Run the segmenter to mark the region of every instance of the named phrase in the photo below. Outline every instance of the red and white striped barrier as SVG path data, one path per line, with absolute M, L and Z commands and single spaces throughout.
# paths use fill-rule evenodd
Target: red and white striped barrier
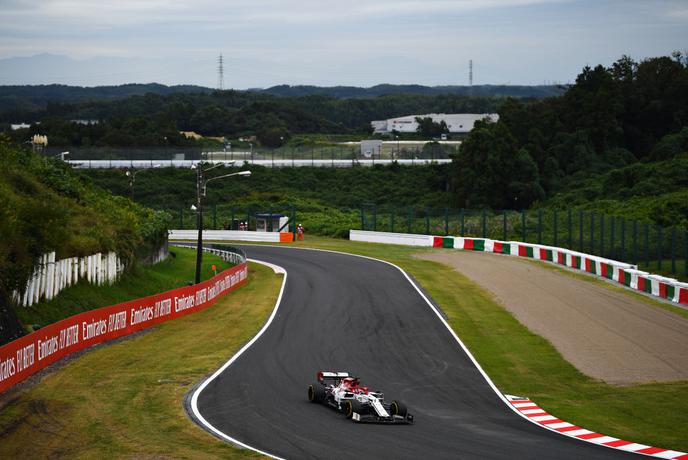
M 591 431 L 564 421 L 546 412 L 530 399 L 511 395 L 504 395 L 511 404 L 523 417 L 548 429 L 573 438 L 608 447 L 635 453 L 642 454 L 664 459 L 681 460 L 688 460 L 688 453 L 659 448 L 623 440 Z
M 547 261 L 582 271 L 615 281 L 622 285 L 677 304 L 688 305 L 688 283 L 684 283 L 672 278 L 663 277 L 639 270 L 633 265 L 567 249 L 536 244 L 466 237 L 417 235 L 350 230 L 350 240 L 381 243 L 480 251 Z

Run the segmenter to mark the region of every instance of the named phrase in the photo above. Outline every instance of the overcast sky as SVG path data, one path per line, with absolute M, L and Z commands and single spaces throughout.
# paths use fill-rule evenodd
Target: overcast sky
M 474 84 L 536 84 L 573 81 L 584 65 L 610 64 L 626 53 L 637 60 L 688 49 L 688 0 L 346 0 L 335 2 L 327 0 L 100 0 L 0 0 L 0 84 L 60 83 L 89 86 L 132 82 L 218 86 L 217 56 L 224 55 L 224 88 L 266 87 L 278 84 L 348 85 L 369 86 L 381 83 L 414 83 L 428 85 L 468 85 L 468 60 L 474 61 Z M 65 56 L 77 62 L 48 56 L 30 59 L 8 59 L 42 54 Z

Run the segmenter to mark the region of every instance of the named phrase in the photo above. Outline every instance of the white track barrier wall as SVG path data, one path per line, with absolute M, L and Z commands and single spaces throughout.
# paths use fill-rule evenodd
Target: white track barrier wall
M 30 306 L 44 299 L 49 300 L 53 298 L 62 290 L 77 283 L 80 279 L 86 279 L 89 283 L 101 285 L 107 283 L 113 283 L 124 270 L 124 265 L 113 251 L 105 255 L 100 253 L 80 258 L 72 258 L 57 260 L 55 251 L 42 256 L 32 275 L 29 279 L 26 287 L 22 293 L 15 291 L 12 296 L 16 302 L 23 306 Z
M 81 258 L 72 258 L 56 260 L 56 252 L 51 252 L 42 256 L 27 283 L 25 290 L 21 293 L 17 291 L 12 292 L 14 301 L 25 307 L 30 306 L 44 299 L 51 300 L 62 290 L 84 279 L 89 283 L 98 285 L 114 283 L 125 269 L 125 265 L 117 256 L 115 252 L 104 254 L 99 253 Z M 168 254 L 167 246 L 163 246 L 154 254 L 152 262 L 155 264 L 165 259 Z
M 292 235 L 291 233 L 265 232 L 227 230 L 226 230 L 203 230 L 203 239 L 210 241 L 238 241 L 261 242 L 284 242 L 284 235 Z M 169 230 L 169 241 L 197 241 L 198 234 L 198 230 Z
M 415 246 L 449 248 L 487 252 L 546 261 L 576 269 L 608 279 L 630 288 L 682 305 L 688 305 L 688 283 L 638 270 L 636 266 L 625 263 L 562 248 L 526 243 L 494 240 L 481 238 L 442 236 L 420 235 L 350 230 L 350 241 L 356 241 Z

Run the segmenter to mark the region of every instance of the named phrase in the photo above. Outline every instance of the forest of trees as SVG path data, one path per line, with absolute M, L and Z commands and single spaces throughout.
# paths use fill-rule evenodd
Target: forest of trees
M 585 67 L 572 87 L 561 97 L 526 102 L 510 99 L 500 106 L 498 123 L 479 122 L 464 142 L 454 162 L 452 185 L 458 206 L 509 209 L 528 208 L 583 178 L 640 162 L 670 160 L 686 153 L 688 148 L 688 58 L 684 53 L 675 53 L 670 57 L 656 57 L 637 62 L 626 56 L 609 66 Z M 657 184 L 656 193 L 661 193 L 661 184 Z
M 49 101 L 43 109 L 7 108 L 0 112 L 0 123 L 42 122 L 31 127 L 28 133 L 22 130 L 12 134 L 16 140 L 24 140 L 36 133 L 47 134 L 53 146 L 184 146 L 184 140 L 172 132 L 193 131 L 206 136 L 224 136 L 232 138 L 251 135 L 264 139 L 286 138 L 299 134 L 339 134 L 358 133 L 365 136 L 370 132 L 370 121 L 403 115 L 433 113 L 480 113 L 495 112 L 506 99 L 499 97 L 475 97 L 446 94 L 437 95 L 395 94 L 369 98 L 339 98 L 323 95 L 280 97 L 258 92 L 218 91 L 210 93 L 196 93 L 148 94 L 113 100 L 85 101 Z M 99 120 L 98 125 L 84 126 L 69 122 L 76 119 Z
M 294 135 L 369 133 L 371 120 L 388 118 L 404 114 L 442 112 L 500 113 L 499 122 L 480 121 L 466 138 L 451 167 L 438 170 L 438 184 L 448 184 L 451 199 L 445 205 L 455 208 L 523 209 L 554 202 L 552 197 L 575 188 L 587 190 L 598 200 L 605 198 L 600 190 L 608 173 L 639 164 L 632 174 L 636 178 L 647 165 L 662 161 L 667 165 L 685 156 L 688 149 L 688 57 L 679 51 L 673 55 L 647 59 L 637 62 L 625 55 L 609 66 L 585 67 L 572 85 L 560 96 L 541 99 L 474 97 L 452 94 L 392 94 L 375 97 L 344 98 L 314 94 L 315 89 L 308 87 L 276 87 L 287 94 L 296 90 L 297 95 L 281 97 L 262 92 L 220 91 L 138 95 L 121 99 L 93 101 L 53 101 L 32 115 L 41 115 L 42 124 L 31 126 L 29 132 L 13 132 L 15 142 L 22 142 L 35 132 L 48 135 L 52 145 L 77 146 L 133 146 L 184 147 L 196 143 L 179 134 L 180 130 L 197 132 L 206 135 L 244 136 L 255 135 L 267 146 L 277 147 Z M 652 170 L 652 181 L 643 181 L 643 191 L 631 184 L 624 189 L 636 195 L 661 195 L 663 180 L 659 171 Z M 667 178 L 679 194 L 688 188 L 688 182 L 681 177 Z M 69 119 L 96 119 L 101 123 L 90 125 L 72 124 Z M 425 132 L 444 132 L 442 127 L 426 123 Z M 6 121 L 18 114 L 10 111 L 1 113 Z

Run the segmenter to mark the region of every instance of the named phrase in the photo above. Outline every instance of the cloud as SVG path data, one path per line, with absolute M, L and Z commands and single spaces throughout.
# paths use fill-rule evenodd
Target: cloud
M 326 22 L 347 19 L 374 19 L 383 20 L 390 17 L 438 13 L 451 14 L 497 8 L 509 8 L 551 3 L 560 3 L 565 0 L 401 0 L 397 1 L 385 0 L 320 1 L 314 0 L 257 0 L 250 2 L 235 0 L 224 1 L 216 0 L 183 1 L 163 0 L 122 0 L 106 2 L 97 2 L 90 0 L 51 0 L 33 1 L 15 0 L 3 5 L 0 15 L 6 25 L 16 28 L 30 26 L 37 23 L 60 25 L 78 25 L 87 29 L 107 27 L 128 27 L 136 25 L 167 23 L 187 23 L 250 26 L 260 23 L 302 24 L 322 21 Z
M 684 0 L 609 0 L 603 3 L 595 0 L 293 0 L 102 0 L 0 0 L 0 58 L 49 52 L 77 58 L 116 57 L 183 62 L 193 59 L 207 61 L 196 74 L 213 82 L 216 55 L 223 52 L 230 72 L 233 65 L 245 75 L 251 74 L 275 84 L 283 82 L 354 82 L 406 81 L 451 83 L 452 75 L 463 83 L 467 59 L 475 59 L 477 70 L 490 75 L 493 82 L 558 80 L 569 81 L 585 63 L 605 63 L 624 54 L 642 57 L 663 54 L 682 47 L 688 37 L 685 25 L 688 9 Z M 161 67 L 159 72 L 152 68 L 149 79 L 191 77 L 190 72 L 172 74 Z

